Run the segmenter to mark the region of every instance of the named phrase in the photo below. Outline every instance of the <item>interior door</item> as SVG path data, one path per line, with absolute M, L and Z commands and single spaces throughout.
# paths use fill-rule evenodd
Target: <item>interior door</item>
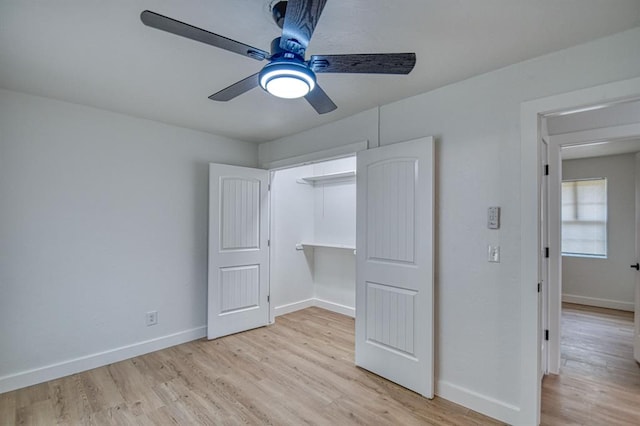
M 635 300 L 634 325 L 634 357 L 637 362 L 640 362 L 640 273 L 636 271 Z M 636 201 L 635 205 L 636 213 L 636 262 L 640 261 L 640 153 L 636 153 L 636 178 L 635 185 Z
M 209 173 L 209 245 L 208 278 L 208 338 L 212 339 L 226 335 L 262 326 L 268 324 L 269 306 L 268 301 L 269 289 L 268 206 L 268 171 L 264 170 L 218 164 L 210 164 Z
M 433 398 L 433 339 L 434 327 L 433 280 L 434 138 L 423 138 L 415 140 L 362 151 L 357 154 L 357 182 L 356 337 L 355 360 L 357 365 L 429 398 Z

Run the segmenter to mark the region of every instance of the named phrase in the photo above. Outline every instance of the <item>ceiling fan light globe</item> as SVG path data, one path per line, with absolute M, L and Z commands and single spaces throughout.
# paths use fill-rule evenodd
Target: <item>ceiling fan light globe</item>
M 315 88 L 315 74 L 305 66 L 294 62 L 273 62 L 264 67 L 259 76 L 259 82 L 261 87 L 272 95 L 282 98 L 293 99 L 302 97 L 306 95 Z
M 283 76 L 273 78 L 266 83 L 266 90 L 271 94 L 278 97 L 288 99 L 294 99 L 302 97 L 308 94 L 310 90 L 309 84 L 305 81 L 296 77 Z

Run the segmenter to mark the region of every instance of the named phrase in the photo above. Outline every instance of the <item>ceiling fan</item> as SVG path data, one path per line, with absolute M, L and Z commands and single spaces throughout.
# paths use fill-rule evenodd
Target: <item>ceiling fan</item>
M 327 113 L 338 108 L 317 83 L 315 73 L 364 73 L 387 74 L 408 74 L 413 69 L 416 59 L 415 53 L 349 54 L 327 55 L 313 55 L 305 61 L 306 50 L 327 0 L 290 0 L 276 2 L 271 5 L 272 15 L 276 23 L 282 30 L 282 35 L 271 41 L 271 53 L 262 50 L 148 10 L 141 12 L 141 20 L 145 25 L 217 47 L 260 61 L 265 60 L 270 61 L 260 71 L 223 89 L 208 97 L 215 101 L 228 101 L 258 86 L 262 87 L 267 92 L 278 97 L 291 99 L 304 97 L 319 114 Z

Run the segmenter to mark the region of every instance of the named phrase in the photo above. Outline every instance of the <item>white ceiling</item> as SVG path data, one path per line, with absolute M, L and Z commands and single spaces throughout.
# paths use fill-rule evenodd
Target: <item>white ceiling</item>
M 320 74 L 318 81 L 339 107 L 336 111 L 320 116 L 303 100 L 281 100 L 255 89 L 227 103 L 215 103 L 207 96 L 259 70 L 263 63 L 144 26 L 139 19 L 140 11 L 148 9 L 265 50 L 280 31 L 269 18 L 265 0 L 195 0 L 191 1 L 143 0 L 0 0 L 0 87 L 97 107 L 245 140 L 260 142 L 285 136 L 371 108 L 527 59 L 631 28 L 640 24 L 640 0 L 328 0 L 307 54 L 406 52 L 417 52 L 417 66 L 409 76 L 354 75 Z
M 579 159 L 615 155 L 626 154 L 640 152 L 640 139 L 633 139 L 631 140 L 614 140 L 570 146 L 562 148 L 561 155 L 563 160 Z

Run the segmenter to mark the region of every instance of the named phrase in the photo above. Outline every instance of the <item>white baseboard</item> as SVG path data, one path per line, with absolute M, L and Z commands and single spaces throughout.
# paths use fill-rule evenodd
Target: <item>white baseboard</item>
M 340 304 L 316 298 L 314 301 L 314 306 L 318 307 L 334 312 L 338 313 L 355 318 L 355 308 Z
M 352 317 L 355 317 L 355 308 L 316 298 L 308 299 L 280 306 L 274 308 L 274 316 L 278 316 L 286 314 L 310 307 L 314 306 Z
M 635 311 L 634 303 L 620 301 L 614 300 L 574 295 L 566 294 L 562 294 L 562 300 L 563 302 L 579 304 L 583 305 L 607 308 L 633 312 Z
M 196 328 L 148 340 L 93 354 L 9 375 L 0 377 L 0 393 L 2 393 L 67 376 L 131 358 L 180 344 L 195 340 L 206 336 L 207 326 L 202 326 Z
M 520 420 L 520 408 L 504 402 L 453 384 L 446 381 L 438 380 L 436 386 L 436 395 L 440 397 L 488 416 L 492 417 L 508 424 L 517 424 Z
M 304 300 L 284 305 L 275 307 L 274 310 L 274 316 L 278 316 L 283 315 L 297 311 L 303 309 L 314 306 L 314 298 Z

